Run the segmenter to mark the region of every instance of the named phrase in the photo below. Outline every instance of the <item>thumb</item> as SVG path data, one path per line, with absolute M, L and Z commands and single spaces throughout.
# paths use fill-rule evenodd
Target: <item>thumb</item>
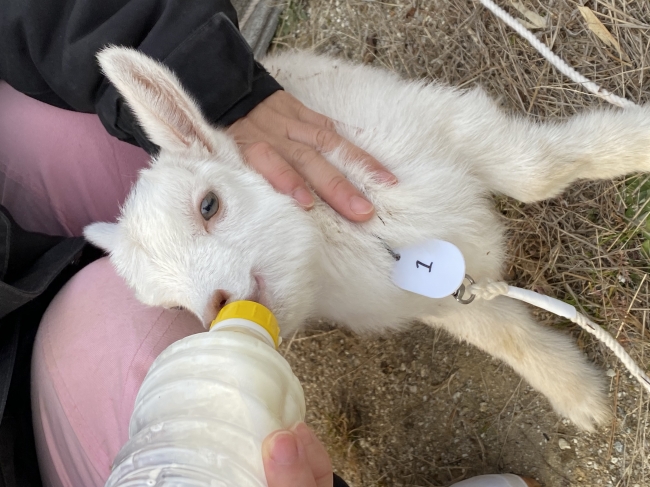
M 270 434 L 264 441 L 262 446 L 263 460 L 268 487 L 317 487 L 315 479 L 300 438 L 291 431 L 281 430 Z

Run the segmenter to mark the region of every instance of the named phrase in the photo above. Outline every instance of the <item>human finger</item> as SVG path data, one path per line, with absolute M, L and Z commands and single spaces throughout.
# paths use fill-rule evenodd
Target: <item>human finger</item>
M 250 166 L 264 177 L 278 192 L 292 196 L 303 208 L 310 209 L 314 204 L 314 197 L 307 187 L 303 178 L 289 163 L 277 153 L 269 143 L 261 141 L 250 144 L 242 148 L 242 152 L 246 160 Z
M 265 140 L 269 137 L 253 123 L 245 119 L 241 119 L 228 129 L 228 133 L 234 138 L 249 166 L 262 175 L 278 192 L 292 196 L 303 208 L 310 209 L 314 204 L 314 197 L 308 188 L 304 180 L 286 160 L 280 156 L 270 143 Z
M 351 221 L 360 222 L 369 220 L 374 213 L 374 207 L 346 177 L 332 165 L 316 150 L 306 145 L 291 141 L 280 141 L 278 149 L 280 155 L 292 165 L 296 170 L 314 189 L 318 195 L 336 211 Z
M 268 487 L 322 487 L 316 484 L 306 453 L 297 435 L 290 431 L 280 430 L 268 436 L 263 442 L 262 453 L 264 466 Z
M 349 159 L 363 163 L 370 171 L 374 173 L 377 179 L 386 183 L 393 184 L 397 182 L 397 178 L 391 173 L 375 158 L 334 131 L 306 123 L 297 122 L 294 120 L 287 120 L 287 135 L 291 140 L 308 145 L 313 148 L 322 153 L 330 152 L 340 148 Z
M 302 443 L 305 450 L 306 456 L 316 483 L 317 487 L 332 487 L 333 483 L 333 471 L 331 461 L 327 452 L 324 446 L 309 427 L 303 421 L 291 428 L 298 437 Z
M 254 111 L 251 116 L 258 126 L 263 126 L 276 133 L 285 132 L 290 139 L 310 146 L 320 152 L 330 152 L 340 147 L 350 159 L 362 162 L 381 181 L 391 184 L 397 183 L 397 178 L 391 173 L 375 158 L 337 133 L 334 122 L 328 117 L 308 108 L 293 96 L 285 92 L 278 92 L 269 98 L 264 110 Z

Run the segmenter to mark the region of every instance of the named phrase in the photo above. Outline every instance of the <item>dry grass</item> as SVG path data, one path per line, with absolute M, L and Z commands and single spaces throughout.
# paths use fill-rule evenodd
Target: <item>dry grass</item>
M 583 108 L 605 104 L 565 79 L 530 46 L 473 0 L 404 0 L 366 1 L 290 0 L 273 43 L 275 48 L 291 47 L 310 48 L 397 71 L 410 78 L 436 79 L 457 86 L 483 85 L 507 110 L 540 119 L 570 116 Z M 642 247 L 650 248 L 646 231 L 650 184 L 645 178 L 635 177 L 624 180 L 575 185 L 560 198 L 534 205 L 524 205 L 507 198 L 496 198 L 496 204 L 507 222 L 511 234 L 508 277 L 511 282 L 576 304 L 609 330 L 647 370 L 650 365 L 649 333 L 650 287 L 648 257 Z M 645 0 L 623 1 L 522 0 L 523 5 L 547 19 L 547 26 L 534 31 L 539 38 L 581 73 L 612 92 L 639 103 L 648 101 L 650 90 L 650 2 Z M 600 471 L 588 464 L 591 453 L 569 459 L 540 452 L 537 476 L 549 485 L 586 485 L 649 486 L 650 447 L 647 442 L 648 398 L 627 378 L 610 353 L 586 335 L 558 319 L 541 313 L 538 318 L 549 325 L 566 327 L 595 361 L 618 371 L 612 380 L 612 397 L 618 409 L 617 422 L 597 435 L 577 436 L 594 447 L 606 465 Z M 372 434 L 388 429 L 373 426 L 377 420 L 361 417 L 366 413 L 343 395 L 323 404 L 327 411 L 315 415 L 317 426 L 337 451 L 339 467 L 359 485 L 380 485 L 404 460 L 400 453 L 392 459 L 375 448 L 362 446 Z M 404 480 L 404 485 L 445 485 L 459 473 L 506 470 L 516 464 L 504 463 L 504 454 L 490 455 L 490 447 L 504 448 L 513 425 L 499 426 L 503 412 L 497 412 L 495 442 L 492 446 L 477 435 L 473 451 L 479 463 L 463 467 L 433 461 L 426 451 L 410 453 L 417 467 L 429 474 Z M 358 346 L 354 338 L 333 334 L 298 343 L 291 353 L 298 364 L 315 346 L 320 350 L 342 338 L 342 349 Z M 589 6 L 621 46 L 622 54 L 591 33 L 577 6 Z M 359 357 L 370 364 L 387 359 L 391 346 L 397 353 L 409 336 L 365 346 Z M 425 343 L 438 340 L 433 331 L 416 331 Z M 362 387 L 355 368 L 340 372 L 355 380 L 354 387 Z M 497 1 L 520 19 L 510 0 Z M 446 469 L 449 474 L 444 480 L 432 472 Z M 619 443 L 625 447 L 622 456 L 615 447 Z M 523 385 L 507 392 L 516 395 Z M 544 464 L 554 473 L 544 474 Z M 364 435 L 358 430 L 369 424 Z M 609 458 L 620 457 L 614 465 Z

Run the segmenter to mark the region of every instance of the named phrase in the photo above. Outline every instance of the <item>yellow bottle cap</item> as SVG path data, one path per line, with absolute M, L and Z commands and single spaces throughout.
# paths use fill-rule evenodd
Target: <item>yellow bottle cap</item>
M 261 304 L 255 302 L 242 300 L 230 303 L 223 307 L 214 321 L 210 324 L 210 329 L 218 323 L 229 319 L 238 318 L 247 320 L 255 323 L 263 328 L 269 333 L 273 340 L 277 349 L 279 342 L 280 329 L 277 320 L 271 311 Z

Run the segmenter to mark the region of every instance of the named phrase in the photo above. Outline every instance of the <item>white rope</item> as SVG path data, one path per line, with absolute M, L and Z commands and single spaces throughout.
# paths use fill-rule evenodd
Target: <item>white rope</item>
M 468 287 L 468 292 L 481 299 L 490 300 L 502 295 L 525 302 L 568 319 L 577 324 L 606 345 L 619 359 L 633 376 L 650 392 L 650 379 L 625 350 L 609 333 L 585 316 L 581 314 L 572 306 L 556 299 L 527 290 L 511 286 L 504 282 L 498 282 L 488 280 L 473 284 Z
M 581 85 L 590 92 L 621 108 L 628 108 L 636 105 L 632 102 L 613 94 L 583 76 L 572 68 L 554 53 L 519 22 L 498 6 L 491 0 L 478 0 L 483 5 L 526 40 L 557 69 L 566 76 L 575 82 Z

